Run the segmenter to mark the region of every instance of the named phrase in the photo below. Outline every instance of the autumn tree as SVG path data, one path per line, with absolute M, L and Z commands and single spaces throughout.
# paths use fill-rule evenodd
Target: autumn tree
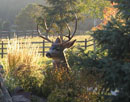
M 104 13 L 103 12 L 104 8 L 109 7 L 110 6 L 110 2 L 106 0 L 80 0 L 82 1 L 81 4 L 81 8 L 84 13 L 88 16 L 92 17 L 94 20 L 94 28 L 96 25 L 96 20 L 99 19 L 103 19 L 103 15 Z
M 107 24 L 108 22 L 109 21 L 110 21 L 112 17 L 115 17 L 117 12 L 118 12 L 118 9 L 114 7 L 116 4 L 117 3 L 111 3 L 110 6 L 105 7 L 103 10 L 103 19 L 101 23 L 95 27 L 92 28 L 92 31 L 95 31 L 97 29 L 103 29 L 103 26 Z

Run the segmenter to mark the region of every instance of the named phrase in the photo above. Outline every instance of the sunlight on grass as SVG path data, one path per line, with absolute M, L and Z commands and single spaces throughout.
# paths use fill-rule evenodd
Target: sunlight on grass
M 19 41 L 21 40 L 15 40 L 11 41 L 8 41 L 8 45 L 7 49 L 9 64 L 10 65 L 16 62 L 11 62 L 15 60 L 17 62 L 22 61 L 20 62 L 24 62 L 26 64 L 34 65 L 38 63 L 38 59 L 40 59 L 40 54 L 38 52 L 39 47 L 35 45 L 31 44 L 30 40 L 26 40 L 23 44 Z
M 33 44 L 32 44 L 30 40 L 25 40 L 23 45 L 23 41 L 19 40 L 10 40 L 9 42 L 8 40 L 7 51 L 7 56 L 5 68 L 7 83 L 11 84 L 9 83 L 13 84 L 8 86 L 12 88 L 14 87 L 19 84 L 19 85 L 27 90 L 31 90 L 31 88 L 33 86 L 40 86 L 44 78 L 43 77 L 42 71 L 44 70 L 45 66 L 42 62 L 40 54 L 38 53 L 39 49 L 39 47 Z M 30 84 L 30 83 L 33 85 L 30 88 Z M 14 82 L 15 80 L 15 86 L 14 84 L 13 80 Z

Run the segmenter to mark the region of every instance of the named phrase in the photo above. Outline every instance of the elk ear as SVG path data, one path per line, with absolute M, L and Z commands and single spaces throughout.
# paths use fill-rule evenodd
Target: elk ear
M 63 45 L 65 49 L 66 48 L 70 48 L 70 47 L 74 45 L 72 44 L 74 44 L 76 40 L 68 42 Z
M 55 42 L 56 43 L 61 43 L 61 40 L 58 36 Z

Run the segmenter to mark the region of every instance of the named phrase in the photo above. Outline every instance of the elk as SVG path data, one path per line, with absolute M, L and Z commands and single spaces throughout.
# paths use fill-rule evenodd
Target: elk
M 52 58 L 53 60 L 53 67 L 56 68 L 65 68 L 63 69 L 67 70 L 67 73 L 70 69 L 70 68 L 65 56 L 64 51 L 66 48 L 70 48 L 75 43 L 76 39 L 74 40 L 71 39 L 74 37 L 74 36 L 76 32 L 77 28 L 77 16 L 75 13 L 75 27 L 73 33 L 71 33 L 71 29 L 68 23 L 64 23 L 66 24 L 66 28 L 68 29 L 68 35 L 64 37 L 67 37 L 67 40 L 65 40 L 62 38 L 61 37 L 61 36 L 56 38 L 55 42 L 52 41 L 48 38 L 43 36 L 38 28 L 38 24 L 37 27 L 37 31 L 40 37 L 44 39 L 45 40 L 46 40 L 51 43 L 52 43 L 52 44 L 49 51 L 46 53 L 46 55 L 48 58 Z M 44 23 L 46 34 L 47 32 L 47 35 L 50 30 L 52 25 L 52 23 L 48 29 L 48 27 L 46 22 L 44 19 Z

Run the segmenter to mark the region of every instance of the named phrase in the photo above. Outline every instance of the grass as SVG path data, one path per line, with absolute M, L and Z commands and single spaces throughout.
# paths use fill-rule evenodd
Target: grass
M 44 78 L 43 77 L 42 71 L 43 71 L 46 65 L 45 63 L 43 64 L 40 54 L 38 52 L 39 47 L 36 45 L 32 45 L 30 40 L 26 40 L 25 43 L 26 44 L 21 44 L 21 41 L 19 40 L 15 40 L 11 41 L 12 40 L 8 41 L 7 50 L 7 57 L 3 59 L 2 65 L 4 65 L 5 74 L 6 82 L 7 86 L 11 89 L 17 87 L 17 85 L 18 85 L 24 88 L 27 90 L 33 90 L 37 89 L 34 87 L 39 87 Z M 27 88 L 28 85 L 28 89 L 25 88 Z

